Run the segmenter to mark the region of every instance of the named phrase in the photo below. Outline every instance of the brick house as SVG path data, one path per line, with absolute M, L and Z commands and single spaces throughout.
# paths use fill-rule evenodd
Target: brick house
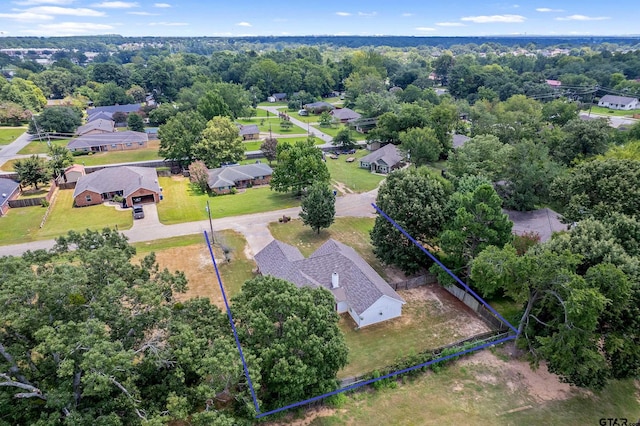
M 233 187 L 238 189 L 261 185 L 269 184 L 272 176 L 272 169 L 267 164 L 261 163 L 254 164 L 230 166 L 214 169 L 208 171 L 208 184 L 212 191 L 218 194 L 225 194 L 231 192 Z
M 120 196 L 124 198 L 127 206 L 140 203 L 160 202 L 160 189 L 156 170 L 153 168 L 122 166 L 102 169 L 79 178 L 76 184 L 73 196 L 75 206 L 80 207 L 100 204 L 106 201 L 112 200 L 114 196 Z
M 89 134 L 73 139 L 68 143 L 67 147 L 70 151 L 74 152 L 78 151 L 83 152 L 98 152 L 115 151 L 132 150 L 146 148 L 148 143 L 149 137 L 145 132 L 125 131 L 120 132 Z

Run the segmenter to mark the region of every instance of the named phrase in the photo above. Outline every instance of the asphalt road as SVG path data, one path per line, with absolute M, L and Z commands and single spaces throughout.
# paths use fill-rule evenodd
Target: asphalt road
M 25 132 L 20 136 L 16 140 L 10 144 L 1 147 L 0 152 L 0 167 L 6 162 L 12 159 L 18 157 L 22 157 L 17 153 L 28 145 L 31 141 L 31 136 Z

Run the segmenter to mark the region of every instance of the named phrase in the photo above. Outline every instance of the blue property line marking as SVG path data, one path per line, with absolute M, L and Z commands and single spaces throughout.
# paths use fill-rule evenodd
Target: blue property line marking
M 414 366 L 393 372 L 377 378 L 368 380 L 351 385 L 347 387 L 312 398 L 270 411 L 257 415 L 256 418 L 260 418 L 320 400 L 330 396 L 356 389 L 384 379 L 390 378 L 428 366 L 432 364 L 463 355 L 515 339 L 516 335 L 512 335 L 505 338 L 492 342 L 487 343 L 473 348 L 468 349 Z
M 509 322 L 505 319 L 493 308 L 488 304 L 468 286 L 426 249 L 383 211 L 373 203 L 371 205 L 388 221 L 402 233 L 415 245 L 427 255 L 432 260 L 449 275 L 453 278 L 461 285 L 486 308 L 488 309 L 499 319 L 513 331 L 517 334 L 518 330 Z
M 233 319 L 231 310 L 229 306 L 225 291 L 222 282 L 209 238 L 207 232 L 203 231 L 214 267 L 227 312 L 228 317 L 234 336 L 236 344 L 243 366 L 245 375 L 247 379 L 254 405 L 255 408 L 258 414 L 260 414 L 260 410 L 253 385 L 250 376 L 239 339 L 238 334 Z

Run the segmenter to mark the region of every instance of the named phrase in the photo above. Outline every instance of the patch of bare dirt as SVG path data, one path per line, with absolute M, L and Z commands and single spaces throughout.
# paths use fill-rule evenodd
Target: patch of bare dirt
M 333 186 L 339 191 L 344 194 L 351 193 L 355 193 L 350 188 L 346 187 L 344 183 L 337 181 L 332 181 L 334 182 Z
M 298 418 L 294 419 L 293 416 L 289 416 L 282 421 L 274 422 L 269 422 L 265 423 L 265 426 L 307 426 L 311 424 L 316 418 L 333 416 L 336 412 L 336 410 L 331 408 L 326 407 L 322 406 L 324 407 L 320 407 L 308 410 L 305 413 L 305 417 L 301 419 Z
M 471 356 L 458 361 L 460 365 L 483 365 L 489 367 L 488 371 L 473 373 L 478 381 L 492 384 L 497 383 L 500 377 L 505 380 L 508 387 L 513 391 L 525 389 L 538 403 L 557 400 L 564 400 L 574 396 L 576 392 L 590 393 L 584 390 L 578 390 L 565 383 L 560 382 L 558 377 L 548 371 L 546 364 L 542 363 L 537 370 L 532 370 L 528 362 L 517 360 L 511 360 L 505 362 L 489 351 L 485 350 L 476 353 Z

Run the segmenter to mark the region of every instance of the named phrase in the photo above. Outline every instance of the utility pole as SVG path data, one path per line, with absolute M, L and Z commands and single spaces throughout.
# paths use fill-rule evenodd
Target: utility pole
M 211 211 L 209 201 L 208 199 L 206 205 L 206 210 L 208 214 L 208 216 L 210 227 L 211 239 L 211 243 L 212 245 L 215 244 L 213 228 L 212 222 Z

